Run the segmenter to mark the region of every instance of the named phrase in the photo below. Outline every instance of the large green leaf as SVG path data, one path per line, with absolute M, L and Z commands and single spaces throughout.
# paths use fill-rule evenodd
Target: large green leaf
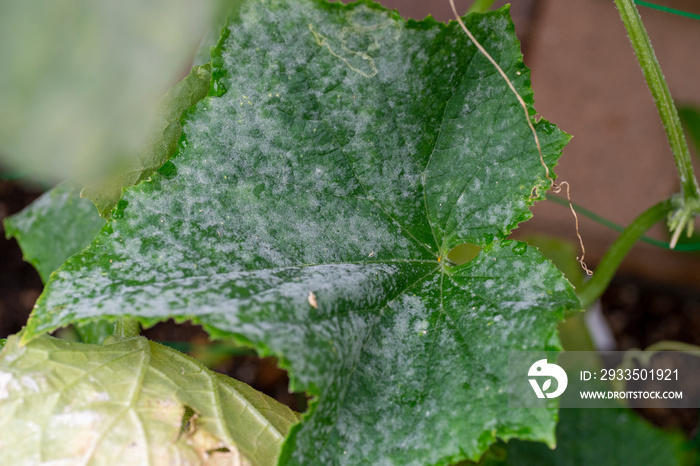
M 540 443 L 512 440 L 508 444 L 495 446 L 479 464 L 485 466 L 558 466 L 562 465 L 577 466 L 635 466 L 639 465 L 652 466 L 669 466 L 687 464 L 683 459 L 688 455 L 684 451 L 682 435 L 665 432 L 649 424 L 631 410 L 619 407 L 607 409 L 561 409 L 557 431 L 557 448 L 552 449 Z
M 399 464 L 440 463 L 478 457 L 498 437 L 554 441 L 554 410 L 508 410 L 505 386 L 508 349 L 537 350 L 559 348 L 555 324 L 579 304 L 562 274 L 531 247 L 504 239 L 518 223 L 529 218 L 533 192 L 549 186 L 522 109 L 499 75 L 454 24 L 407 21 L 367 1 L 349 5 L 316 1 L 250 0 L 234 15 L 214 55 L 212 92 L 186 119 L 182 148 L 161 171 L 125 193 L 109 222 L 89 249 L 67 261 L 52 277 L 27 326 L 24 341 L 68 323 L 101 317 L 134 316 L 147 325 L 172 317 L 201 324 L 216 338 L 231 338 L 277 356 L 290 373 L 291 388 L 314 396 L 305 423 L 293 429 L 281 459 L 289 464 L 392 462 Z M 507 9 L 466 18 L 469 26 L 500 63 L 530 106 L 534 99 Z M 547 164 L 554 165 L 568 137 L 545 120 L 535 122 Z M 453 266 L 444 259 L 452 248 L 465 241 L 483 247 L 482 253 L 465 265 Z
M 45 283 L 51 274 L 72 255 L 86 248 L 97 235 L 106 222 L 99 216 L 95 207 L 89 200 L 80 198 L 80 187 L 70 182 L 64 182 L 43 195 L 21 212 L 5 219 L 4 224 L 7 238 L 16 238 L 23 252 L 24 258 L 36 268 Z
M 275 465 L 282 442 L 290 427 L 299 420 L 299 416 L 283 405 L 242 383 L 210 371 L 183 354 L 140 337 L 131 339 L 113 339 L 105 346 L 87 345 L 43 337 L 23 347 L 18 346 L 18 337 L 11 337 L 0 355 L 0 448 L 3 464 L 123 464 L 134 465 L 167 464 L 240 464 Z

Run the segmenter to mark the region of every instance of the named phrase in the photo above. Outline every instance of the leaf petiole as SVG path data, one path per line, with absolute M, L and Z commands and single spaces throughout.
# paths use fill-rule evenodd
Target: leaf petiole
M 127 338 L 136 337 L 140 335 L 141 331 L 141 327 L 139 323 L 135 318 L 127 317 L 119 317 L 115 322 L 115 326 L 114 335 L 120 337 Z

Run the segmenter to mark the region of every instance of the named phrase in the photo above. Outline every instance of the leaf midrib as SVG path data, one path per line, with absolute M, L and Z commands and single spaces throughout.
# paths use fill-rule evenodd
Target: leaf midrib
M 113 426 L 125 415 L 133 411 L 140 425 L 143 436 L 144 444 L 148 446 L 148 441 L 145 435 L 145 430 L 143 426 L 143 422 L 135 409 L 135 404 L 140 394 L 139 388 L 142 386 L 151 358 L 150 352 L 141 351 L 142 355 L 141 363 L 139 369 L 139 373 L 129 397 L 129 402 L 124 407 L 103 430 L 96 439 L 90 451 L 86 452 L 84 465 L 88 464 L 99 445 L 105 437 L 106 434 L 111 431 Z M 147 454 L 147 459 L 149 465 L 151 462 L 150 454 Z M 140 351 L 134 351 L 126 354 L 128 355 L 134 352 L 138 353 Z

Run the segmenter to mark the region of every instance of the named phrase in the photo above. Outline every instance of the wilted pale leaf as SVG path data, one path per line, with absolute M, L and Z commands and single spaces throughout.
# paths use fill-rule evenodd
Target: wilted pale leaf
M 284 438 L 299 416 L 283 405 L 242 383 L 208 370 L 187 356 L 143 338 L 113 339 L 105 346 L 89 345 L 42 337 L 23 347 L 18 346 L 18 337 L 11 337 L 0 355 L 0 448 L 3 464 L 72 464 L 181 465 L 212 464 L 243 465 L 274 465 Z

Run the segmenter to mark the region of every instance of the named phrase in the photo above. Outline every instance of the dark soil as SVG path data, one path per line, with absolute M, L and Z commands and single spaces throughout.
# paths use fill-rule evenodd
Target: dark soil
M 15 240 L 7 240 L 2 222 L 6 217 L 20 211 L 42 193 L 34 189 L 21 186 L 14 182 L 0 179 L 0 338 L 4 338 L 8 335 L 17 333 L 26 322 L 32 308 L 43 287 L 41 280 L 38 274 L 32 266 L 22 260 L 22 254 Z

